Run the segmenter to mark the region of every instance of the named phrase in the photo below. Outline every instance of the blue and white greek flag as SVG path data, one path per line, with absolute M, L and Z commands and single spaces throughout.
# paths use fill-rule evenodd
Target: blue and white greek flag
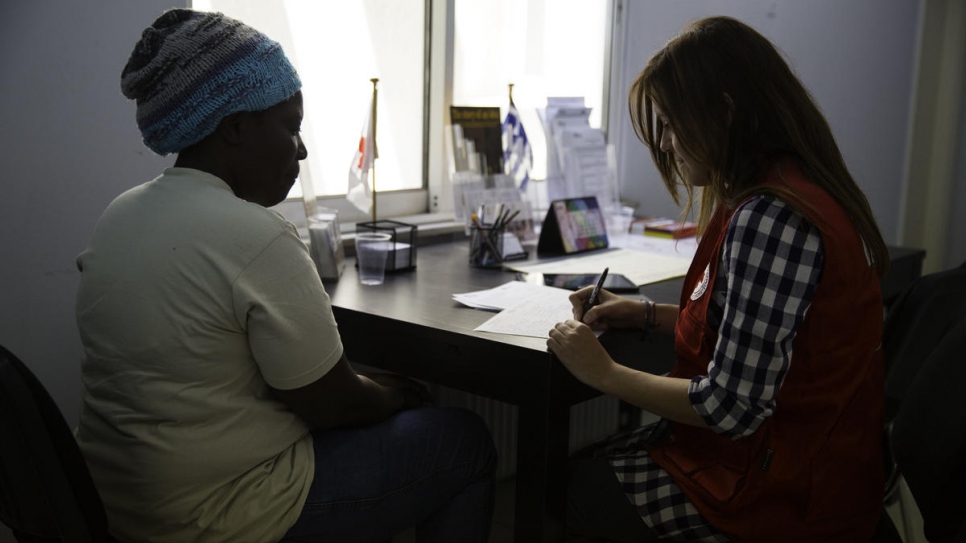
M 529 179 L 529 174 L 533 164 L 532 150 L 518 112 L 511 99 L 507 114 L 502 126 L 504 149 L 504 168 L 505 172 L 521 190 L 525 190 Z

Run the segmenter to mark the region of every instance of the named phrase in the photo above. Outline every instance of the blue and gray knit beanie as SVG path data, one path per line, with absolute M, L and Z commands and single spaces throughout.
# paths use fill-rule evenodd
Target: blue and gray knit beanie
M 147 147 L 159 155 L 176 153 L 200 141 L 213 132 L 224 117 L 239 111 L 261 111 L 288 99 L 301 89 L 301 80 L 279 44 L 251 27 L 222 14 L 172 8 L 163 14 L 143 32 L 121 75 L 121 87 L 123 94 L 137 103 L 137 122 Z

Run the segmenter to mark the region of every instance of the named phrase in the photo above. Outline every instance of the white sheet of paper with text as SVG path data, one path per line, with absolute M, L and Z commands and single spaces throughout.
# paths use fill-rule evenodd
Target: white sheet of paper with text
M 465 293 L 453 294 L 453 299 L 467 306 L 479 309 L 499 311 L 518 304 L 523 300 L 540 295 L 551 297 L 556 296 L 565 298 L 569 296 L 570 291 L 554 287 L 518 281 L 510 281 L 500 286 L 487 290 Z
M 475 331 L 489 332 L 541 338 L 549 338 L 549 332 L 556 323 L 573 318 L 572 306 L 569 301 L 569 292 L 562 289 L 552 289 L 531 297 L 517 304 L 502 311 L 476 328 Z

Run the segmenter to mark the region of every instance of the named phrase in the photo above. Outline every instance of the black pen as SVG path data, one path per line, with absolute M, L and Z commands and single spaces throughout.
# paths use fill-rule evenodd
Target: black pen
M 581 320 L 583 323 L 583 318 L 590 309 L 599 304 L 599 294 L 602 287 L 608 274 L 609 268 L 605 268 L 600 277 L 589 298 L 583 308 L 583 314 Z
M 517 210 L 511 213 L 508 211 L 500 225 L 501 229 L 502 228 L 508 225 L 521 211 Z

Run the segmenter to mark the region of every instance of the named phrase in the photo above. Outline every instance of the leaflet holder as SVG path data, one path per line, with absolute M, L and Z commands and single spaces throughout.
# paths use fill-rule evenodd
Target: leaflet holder
M 334 210 L 315 207 L 316 213 L 307 216 L 306 221 L 308 230 L 310 255 L 317 268 L 322 282 L 338 281 L 343 272 L 345 264 L 345 254 L 338 219 L 338 212 Z

